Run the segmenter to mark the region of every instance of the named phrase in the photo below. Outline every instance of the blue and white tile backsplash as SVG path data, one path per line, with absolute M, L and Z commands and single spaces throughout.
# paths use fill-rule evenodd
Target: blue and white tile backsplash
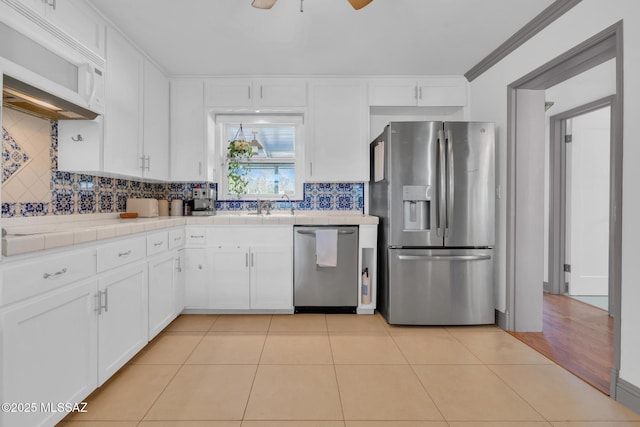
M 192 188 L 200 186 L 208 186 L 217 190 L 216 183 L 149 183 L 132 180 L 62 172 L 57 170 L 57 122 L 51 122 L 50 141 L 50 163 L 46 166 L 50 175 L 49 192 L 38 201 L 20 200 L 7 200 L 3 190 L 2 217 L 22 217 L 124 212 L 126 207 L 126 199 L 130 197 L 139 197 L 165 199 L 170 200 L 191 198 Z M 304 199 L 292 201 L 296 210 L 348 211 L 364 212 L 364 185 L 360 183 L 326 183 L 312 184 L 306 183 L 304 187 Z M 11 137 L 11 128 L 5 133 L 3 128 L 3 177 L 17 176 L 23 164 L 29 160 L 29 155 L 21 147 L 19 138 Z M 217 211 L 230 211 L 255 210 L 257 201 L 243 200 L 217 201 Z M 287 200 L 273 202 L 273 210 L 288 210 L 290 206 Z

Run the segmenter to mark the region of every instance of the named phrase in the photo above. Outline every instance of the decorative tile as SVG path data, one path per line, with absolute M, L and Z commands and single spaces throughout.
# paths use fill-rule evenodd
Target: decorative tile
M 20 170 L 30 162 L 30 158 L 27 154 L 13 138 L 9 134 L 3 126 L 2 131 L 3 142 L 2 140 L 2 157 L 3 167 L 2 182 L 6 182 Z
M 71 214 L 75 213 L 74 206 L 74 194 L 72 190 L 58 189 L 60 190 L 54 190 L 52 197 L 52 208 L 53 214 Z
M 111 192 L 107 192 L 102 189 L 98 195 L 98 212 L 103 213 L 110 213 L 114 211 L 113 206 L 114 208 L 114 194 Z
M 20 211 L 20 216 L 25 217 L 44 216 L 48 214 L 49 210 L 49 203 L 19 203 Z
M 16 203 L 2 203 L 1 213 L 2 217 L 7 218 L 11 218 L 16 216 Z
M 93 191 L 79 191 L 77 199 L 77 209 L 79 214 L 92 213 L 96 213 L 95 194 Z
M 319 210 L 332 210 L 334 206 L 334 201 L 332 196 L 330 195 L 318 195 L 315 200 L 316 200 L 316 208 Z

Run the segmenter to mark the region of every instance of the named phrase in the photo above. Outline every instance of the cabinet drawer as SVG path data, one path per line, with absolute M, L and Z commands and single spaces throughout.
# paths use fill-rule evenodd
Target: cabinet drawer
M 186 232 L 186 244 L 190 246 L 202 246 L 206 245 L 206 228 L 189 228 Z
M 55 289 L 92 275 L 96 273 L 96 258 L 94 249 L 81 252 L 76 252 L 55 257 L 40 257 L 34 260 L 5 268 L 2 274 L 3 284 L 0 295 L 0 306 L 8 304 L 45 292 Z
M 168 248 L 168 232 L 162 232 L 160 233 L 156 233 L 147 237 L 147 256 L 154 255 L 166 251 Z
M 143 259 L 145 257 L 146 249 L 146 242 L 144 238 L 138 238 L 134 239 L 128 239 L 108 245 L 97 248 L 97 271 L 101 272 L 124 265 L 131 262 Z
M 184 227 L 180 229 L 170 230 L 168 233 L 168 240 L 169 238 L 168 245 L 169 249 L 173 249 L 184 245 L 185 241 L 185 232 Z

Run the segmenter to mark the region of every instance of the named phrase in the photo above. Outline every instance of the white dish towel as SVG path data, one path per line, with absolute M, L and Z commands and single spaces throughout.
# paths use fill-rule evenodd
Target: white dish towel
M 319 267 L 337 267 L 337 246 L 338 230 L 334 229 L 327 229 L 325 230 L 316 230 L 316 262 Z

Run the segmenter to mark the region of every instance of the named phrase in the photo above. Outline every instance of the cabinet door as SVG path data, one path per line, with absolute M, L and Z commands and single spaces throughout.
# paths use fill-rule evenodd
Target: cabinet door
M 310 158 L 307 169 L 307 182 L 360 182 L 369 180 L 368 111 L 366 100 L 365 84 L 360 79 L 336 79 L 327 81 L 314 81 L 310 83 L 310 130 L 308 139 Z
M 213 248 L 212 257 L 211 307 L 219 309 L 250 309 L 250 289 L 249 248 L 244 246 L 221 246 Z
M 212 107 L 249 107 L 253 105 L 253 99 L 256 95 L 253 88 L 251 79 L 219 78 L 221 79 L 210 79 L 205 82 L 205 105 Z
M 151 260 L 148 264 L 148 270 L 149 326 L 149 341 L 153 338 L 173 320 L 176 316 L 176 291 L 174 278 L 175 258 L 173 254 L 170 253 L 165 255 Z
M 148 305 L 147 268 L 146 263 L 139 263 L 113 273 L 97 281 L 100 294 L 100 310 L 98 318 L 98 346 L 99 350 L 98 383 L 101 385 L 148 343 Z
M 207 282 L 206 255 L 206 249 L 198 249 L 184 249 L 184 255 L 185 259 L 184 263 L 185 269 L 185 308 L 209 308 L 209 287 Z
M 143 68 L 143 58 L 133 46 L 117 31 L 109 28 L 107 32 L 106 92 L 106 108 L 104 118 L 105 133 L 104 166 L 105 172 L 133 176 L 141 176 L 142 164 L 140 157 L 142 113 L 141 109 L 142 89 L 141 80 Z
M 274 246 L 272 247 L 252 247 L 250 254 L 251 278 L 251 309 L 293 309 L 293 264 L 291 247 L 285 246 Z
M 280 79 L 274 78 L 272 79 L 264 79 L 258 80 L 253 84 L 254 100 L 253 105 L 257 107 L 280 107 L 287 108 L 307 106 L 306 79 Z
M 36 402 L 38 406 L 35 412 L 25 413 L 0 412 L 0 426 L 26 426 L 54 425 L 67 414 L 43 410 L 39 403 L 60 402 L 82 402 L 97 386 L 97 317 L 95 312 L 97 285 L 95 281 L 88 280 L 71 285 L 5 310 L 0 316 L 1 343 L 0 350 L 0 362 L 1 402 Z
M 184 267 L 185 263 L 185 250 L 183 249 L 174 253 L 173 259 L 174 263 L 174 268 L 173 275 L 175 294 L 174 300 L 175 302 L 175 313 L 177 317 L 185 308 L 185 273 L 186 271 Z
M 165 180 L 169 179 L 169 85 L 168 80 L 161 71 L 148 61 L 144 62 L 144 113 L 143 160 L 144 164 L 143 175 L 146 178 Z
M 171 181 L 205 181 L 207 166 L 204 162 L 207 157 L 205 135 L 205 115 L 203 103 L 203 80 L 176 79 L 170 81 L 171 120 L 170 141 Z
M 76 0 L 56 0 L 53 2 L 44 2 L 48 3 L 45 7 L 45 16 L 53 23 L 67 33 L 72 37 L 100 56 L 104 58 L 104 31 L 105 23 L 87 5 L 80 1 Z
M 435 107 L 442 106 L 467 106 L 467 83 L 466 79 L 462 77 L 458 78 L 453 77 L 449 78 L 445 78 L 433 77 L 435 78 L 422 80 L 418 82 L 418 106 L 431 106 Z
M 416 106 L 418 97 L 418 88 L 414 79 L 384 79 L 382 80 L 372 80 L 369 84 L 369 106 Z

